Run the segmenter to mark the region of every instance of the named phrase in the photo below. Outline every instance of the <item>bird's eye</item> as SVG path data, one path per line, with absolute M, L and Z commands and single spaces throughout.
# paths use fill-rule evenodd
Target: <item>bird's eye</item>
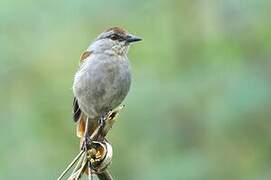
M 110 36 L 110 39 L 112 40 L 116 40 L 120 37 L 118 35 L 114 34 Z

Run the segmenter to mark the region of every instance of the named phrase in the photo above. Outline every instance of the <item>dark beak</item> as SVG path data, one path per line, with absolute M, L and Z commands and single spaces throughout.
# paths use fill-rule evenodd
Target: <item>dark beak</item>
M 143 40 L 141 38 L 133 35 L 128 35 L 126 39 L 126 42 L 129 43 L 140 41 Z

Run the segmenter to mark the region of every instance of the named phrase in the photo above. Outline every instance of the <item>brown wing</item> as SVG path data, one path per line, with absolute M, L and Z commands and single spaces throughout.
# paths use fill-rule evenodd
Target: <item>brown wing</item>
M 92 54 L 92 51 L 86 51 L 83 53 L 82 54 L 80 58 L 80 63 L 81 63 L 86 59 Z

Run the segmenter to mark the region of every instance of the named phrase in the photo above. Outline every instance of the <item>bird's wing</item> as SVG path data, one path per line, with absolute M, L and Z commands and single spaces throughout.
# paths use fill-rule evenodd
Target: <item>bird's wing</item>
M 86 121 L 86 117 L 79 107 L 77 99 L 74 96 L 73 105 L 73 118 L 74 122 L 76 122 L 77 123 L 76 134 L 78 137 L 82 137 L 84 135 L 85 131 Z
M 86 60 L 92 53 L 92 51 L 86 51 L 82 53 L 80 57 L 80 64 L 84 62 L 84 60 Z
M 74 122 L 78 122 L 79 118 L 80 120 L 81 113 L 81 109 L 79 107 L 77 99 L 74 97 L 73 102 L 73 118 Z
M 85 132 L 86 120 L 86 115 L 82 112 L 80 108 L 77 100 L 76 97 L 74 97 L 73 102 L 73 119 L 76 124 L 77 122 L 77 128 L 76 133 L 78 137 L 82 137 L 83 136 Z M 81 55 L 80 60 L 80 64 L 82 64 L 92 53 L 92 51 L 86 51 Z
M 80 108 L 77 100 L 76 97 L 74 97 L 73 102 L 73 119 L 76 124 L 77 122 L 77 126 L 76 133 L 78 137 L 82 137 L 84 135 L 85 131 L 86 121 L 86 117 L 83 112 L 82 112 Z M 80 60 L 80 64 L 82 64 L 92 53 L 92 51 L 86 51 L 81 55 Z

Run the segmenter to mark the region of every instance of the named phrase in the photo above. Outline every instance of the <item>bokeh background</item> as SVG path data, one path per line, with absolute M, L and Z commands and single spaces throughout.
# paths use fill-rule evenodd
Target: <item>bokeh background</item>
M 133 70 L 133 83 L 129 94 L 124 103 L 126 106 L 108 137 L 114 146 L 114 159 L 110 168 L 115 178 L 121 180 L 163 180 L 167 179 L 178 180 L 271 180 L 271 62 L 270 58 L 271 38 L 271 1 L 265 0 L 139 0 L 121 0 L 117 1 L 95 0 L 90 1 L 82 0 L 39 1 L 33 0 L 0 0 L 0 115 L 1 119 L 0 132 L 0 179 L 38 179 L 42 180 L 55 179 L 78 152 L 79 142 L 75 135 L 75 127 L 71 118 L 73 76 L 77 68 L 80 55 L 100 32 L 111 26 L 121 26 L 145 40 L 132 46 L 129 54 Z

